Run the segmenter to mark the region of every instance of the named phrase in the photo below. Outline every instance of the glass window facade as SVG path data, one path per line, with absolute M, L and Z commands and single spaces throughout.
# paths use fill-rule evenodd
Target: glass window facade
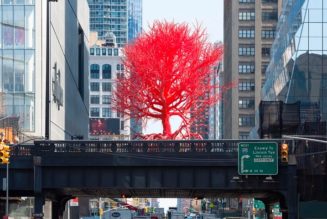
M 0 88 L 3 111 L 4 114 L 10 116 L 18 116 L 20 119 L 20 127 L 23 131 L 30 132 L 35 131 L 35 6 L 33 0 L 13 0 L 9 1 L 0 1 L 0 84 L 1 82 Z
M 98 32 L 99 39 L 105 39 L 111 31 L 116 37 L 116 40 L 118 47 L 123 47 L 128 41 L 133 39 L 141 32 L 142 24 L 142 0 L 96 0 L 89 0 L 90 18 L 90 31 L 94 31 Z M 108 51 L 102 50 L 103 55 Z
M 320 121 L 327 121 L 327 91 L 326 87 L 327 81 L 327 2 L 324 0 L 300 0 L 296 1 L 288 0 L 283 3 L 283 8 L 281 16 L 287 18 L 277 24 L 276 37 L 271 52 L 272 56 L 272 60 L 269 64 L 266 71 L 266 81 L 262 90 L 262 94 L 263 100 L 280 100 L 290 104 L 299 101 L 303 104 L 318 104 Z

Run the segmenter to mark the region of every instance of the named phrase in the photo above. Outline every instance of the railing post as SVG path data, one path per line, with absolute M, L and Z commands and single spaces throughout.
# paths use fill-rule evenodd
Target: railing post
M 297 173 L 296 169 L 297 169 L 296 163 L 296 159 L 294 155 L 290 155 L 289 163 L 288 168 L 288 194 L 287 198 L 288 212 L 288 219 L 298 219 L 298 201 L 297 182 Z
M 33 218 L 36 219 L 43 219 L 44 214 L 43 211 L 43 207 L 45 200 L 42 194 L 38 194 L 35 196 L 34 205 L 34 209 Z

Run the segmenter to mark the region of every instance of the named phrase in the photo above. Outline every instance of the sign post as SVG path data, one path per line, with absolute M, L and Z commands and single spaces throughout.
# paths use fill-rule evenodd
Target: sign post
M 238 145 L 238 171 L 239 175 L 278 175 L 278 147 L 276 142 L 240 142 Z

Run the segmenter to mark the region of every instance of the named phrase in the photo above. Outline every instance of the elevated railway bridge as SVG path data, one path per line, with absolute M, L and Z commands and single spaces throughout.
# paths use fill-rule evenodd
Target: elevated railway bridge
M 251 175 L 239 174 L 238 162 L 239 164 L 238 151 L 239 140 L 217 140 L 207 141 L 187 140 L 185 141 L 36 141 L 31 145 L 14 145 L 11 154 L 9 169 L 9 196 L 35 196 L 34 208 L 35 218 L 42 218 L 42 207 L 46 199 L 52 201 L 52 218 L 60 218 L 64 210 L 66 201 L 77 196 L 97 196 L 117 198 L 122 196 L 129 197 L 183 197 L 187 198 L 204 197 L 255 197 L 262 200 L 268 207 L 276 202 L 280 202 L 283 213 L 290 218 L 297 218 L 298 196 L 298 181 L 296 160 L 292 159 L 294 152 L 291 141 L 279 140 L 241 141 L 243 142 L 256 143 L 276 142 L 280 154 L 279 145 L 286 142 L 290 145 L 289 156 L 289 163 L 282 163 L 278 156 L 278 173 L 274 175 Z M 4 178 L 7 170 L 3 164 L 0 168 L 0 177 Z M 5 197 L 5 191 L 0 191 L 1 196 Z

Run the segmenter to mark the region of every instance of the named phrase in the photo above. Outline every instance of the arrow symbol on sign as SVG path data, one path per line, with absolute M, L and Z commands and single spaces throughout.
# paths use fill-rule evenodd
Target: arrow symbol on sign
M 245 172 L 244 171 L 244 159 L 247 159 L 251 157 L 248 155 L 244 155 L 242 156 L 241 157 L 241 173 Z

